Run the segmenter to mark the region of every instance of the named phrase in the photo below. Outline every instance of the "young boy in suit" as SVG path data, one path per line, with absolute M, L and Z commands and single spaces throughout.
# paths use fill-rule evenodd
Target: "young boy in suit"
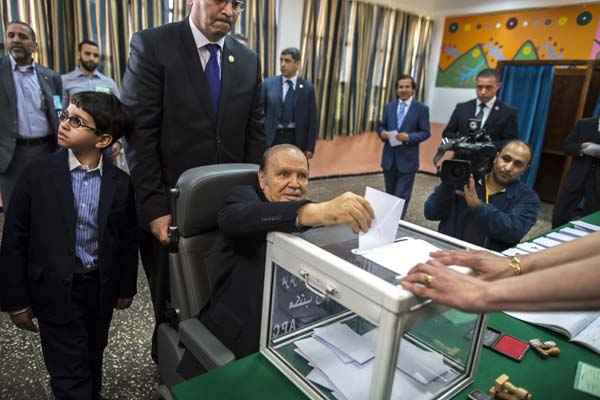
M 38 328 L 31 318 L 37 318 L 45 363 L 49 372 L 55 399 L 99 400 L 101 390 L 103 352 L 107 342 L 113 308 L 122 309 L 129 307 L 136 292 L 137 270 L 137 221 L 132 187 L 128 176 L 112 164 L 108 157 L 102 157 L 102 150 L 121 137 L 128 124 L 120 102 L 113 95 L 95 92 L 83 92 L 73 96 L 68 107 L 60 116 L 58 143 L 64 149 L 32 162 L 20 177 L 15 190 L 12 205 L 7 212 L 0 252 L 0 303 L 2 310 L 8 312 L 14 324 L 21 329 L 38 332 Z

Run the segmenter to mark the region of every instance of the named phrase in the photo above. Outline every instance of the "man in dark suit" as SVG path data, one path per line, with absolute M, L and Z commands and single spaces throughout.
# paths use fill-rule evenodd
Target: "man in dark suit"
M 499 150 L 503 145 L 510 140 L 518 138 L 518 110 L 509 106 L 497 99 L 496 94 L 500 87 L 495 69 L 484 69 L 477 75 L 476 82 L 476 88 L 477 98 L 467 102 L 457 104 L 448 124 L 442 133 L 443 138 L 448 138 L 452 139 L 469 135 L 469 119 L 477 119 L 481 121 L 481 125 Z
M 314 87 L 310 82 L 299 77 L 298 72 L 301 57 L 300 52 L 297 48 L 288 48 L 282 51 L 280 58 L 281 75 L 269 78 L 264 81 L 262 89 L 262 95 L 265 111 L 265 130 L 267 147 L 279 144 L 293 144 L 303 150 L 309 159 L 313 157 L 317 134 L 317 127 L 318 115 Z
M 168 243 L 168 228 L 171 222 L 171 212 L 169 204 L 169 189 L 174 186 L 181 173 L 190 168 L 210 164 L 238 162 L 258 163 L 264 150 L 264 115 L 260 97 L 261 72 L 257 54 L 227 35 L 235 24 L 244 4 L 240 1 L 193 0 L 189 18 L 183 21 L 135 33 L 131 39 L 129 60 L 123 81 L 122 100 L 134 116 L 135 127 L 128 138 L 128 159 L 145 234 L 142 243 L 142 259 L 150 285 L 157 325 L 165 321 L 168 310 L 166 303 L 169 296 L 168 271 L 168 255 L 164 246 Z
M 567 137 L 564 145 L 565 153 L 573 157 L 571 167 L 561 190 L 557 201 L 554 207 L 552 225 L 556 227 L 596 211 L 600 210 L 600 119 L 596 117 L 582 119 L 577 121 L 574 132 Z
M 416 83 L 410 75 L 400 75 L 396 85 L 396 91 L 397 99 L 387 104 L 384 109 L 383 119 L 378 129 L 381 140 L 385 141 L 381 163 L 384 173 L 386 192 L 392 194 L 405 200 L 403 215 L 406 213 L 411 196 L 414 183 L 415 175 L 419 167 L 419 144 L 430 137 L 430 131 L 429 110 L 427 106 L 413 99 L 416 88 Z
M 309 170 L 307 157 L 297 147 L 285 144 L 272 147 L 265 153 L 258 175 L 259 186 L 239 186 L 232 189 L 218 218 L 220 232 L 206 260 L 212 293 L 210 302 L 201 313 L 200 320 L 239 358 L 258 350 L 259 344 L 266 245 L 266 234 L 271 231 L 294 232 L 304 228 L 318 225 L 349 224 L 355 232 L 368 230 L 374 216 L 373 211 L 366 199 L 352 193 L 346 193 L 323 203 L 312 203 L 305 199 L 308 187 Z
M 16 21 L 8 24 L 6 31 L 6 45 L 8 56 L 0 58 L 0 192 L 3 198 L 5 208 L 7 208 L 17 179 L 24 169 L 32 160 L 56 150 L 57 113 L 61 110 L 62 85 L 60 75 L 34 62 L 32 55 L 37 49 L 35 33 L 29 25 L 23 22 Z
M 114 308 L 121 309 L 128 308 L 136 292 L 137 274 L 137 223 L 133 190 L 128 175 L 112 165 L 109 157 L 101 158 L 101 151 L 122 134 L 125 118 L 117 99 L 109 94 L 84 92 L 74 95 L 68 109 L 61 116 L 58 140 L 63 150 L 32 161 L 23 172 L 15 188 L 13 203 L 7 212 L 0 252 L 0 304 L 17 327 L 34 332 L 39 331 L 32 318 L 37 317 L 45 365 L 48 369 L 54 399 L 99 400 L 102 382 L 102 360 Z

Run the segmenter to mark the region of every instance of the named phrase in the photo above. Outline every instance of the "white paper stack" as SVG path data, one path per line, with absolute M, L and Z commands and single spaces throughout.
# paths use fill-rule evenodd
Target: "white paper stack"
M 328 389 L 340 400 L 362 400 L 368 398 L 372 374 L 375 362 L 375 341 L 377 333 L 376 328 L 361 337 L 345 324 L 338 323 L 322 328 L 315 329 L 312 337 L 296 341 L 296 352 L 308 361 L 313 370 L 307 375 L 307 379 Z M 400 347 L 392 394 L 392 399 L 407 400 L 429 399 L 437 391 L 444 387 L 447 381 L 455 377 L 456 373 L 444 363 L 443 355 L 424 350 L 403 339 Z

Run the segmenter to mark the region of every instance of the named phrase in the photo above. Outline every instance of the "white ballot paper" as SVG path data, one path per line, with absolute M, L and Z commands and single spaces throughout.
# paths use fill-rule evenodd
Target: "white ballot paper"
M 557 246 L 561 244 L 562 244 L 562 242 L 549 238 L 545 237 L 541 237 L 534 240 L 532 241 L 535 243 L 548 248 Z
M 355 332 L 347 325 L 338 323 L 327 326 L 323 328 L 315 328 L 313 336 L 318 338 L 334 346 L 341 352 L 350 357 L 351 361 L 355 361 L 360 364 L 363 364 L 370 360 L 375 356 L 372 348 L 366 345 L 365 339 L 360 335 Z
M 528 252 L 533 253 L 547 249 L 545 247 L 535 243 L 531 242 L 526 242 L 524 243 L 520 243 L 516 246 L 520 249 L 524 250 Z
M 394 147 L 398 146 L 403 144 L 403 142 L 398 140 L 397 139 L 396 137 L 398 133 L 398 131 L 391 131 L 389 132 L 388 133 L 388 140 L 391 146 Z
M 501 253 L 505 255 L 511 257 L 519 255 L 526 255 L 530 253 L 526 251 L 515 247 L 506 250 Z
M 600 226 L 585 222 L 586 221 L 577 220 L 576 221 L 572 221 L 571 223 L 579 228 L 581 228 L 593 231 L 595 232 L 600 231 Z
M 396 242 L 368 250 L 359 254 L 369 260 L 402 276 L 406 275 L 410 269 L 420 263 L 424 263 L 431 259 L 430 253 L 441 249 L 421 239 L 402 239 Z M 453 266 L 451 267 L 459 272 L 465 273 L 470 272 L 468 268 Z
M 579 237 L 582 237 L 587 236 L 590 232 L 568 227 L 562 229 L 560 229 L 560 232 Z
M 557 232 L 551 232 L 547 234 L 546 233 L 546 237 L 553 239 L 560 240 L 560 241 L 567 242 L 575 240 L 576 238 L 572 236 Z
M 327 342 L 316 336 L 317 332 L 312 337 L 295 341 L 296 353 L 305 358 L 314 369 L 308 374 L 307 378 L 312 381 L 333 391 L 336 399 L 361 400 L 368 398 L 374 363 L 373 358 L 363 364 L 353 361 L 348 363 L 341 360 L 333 349 L 349 345 L 347 332 L 339 328 L 339 323 L 321 329 L 321 333 L 328 338 Z M 430 398 L 433 393 L 456 375 L 444 362 L 443 356 L 419 348 L 406 340 L 402 340 L 399 351 L 399 356 L 395 373 L 392 394 L 392 399 L 405 400 L 412 400 Z M 362 336 L 354 333 L 352 346 L 356 346 L 369 353 L 374 353 L 377 330 L 375 329 Z
M 365 193 L 365 197 L 371 205 L 376 215 L 368 232 L 359 234 L 359 250 L 365 250 L 393 242 L 396 236 L 398 224 L 401 219 L 404 206 L 405 200 L 367 186 Z

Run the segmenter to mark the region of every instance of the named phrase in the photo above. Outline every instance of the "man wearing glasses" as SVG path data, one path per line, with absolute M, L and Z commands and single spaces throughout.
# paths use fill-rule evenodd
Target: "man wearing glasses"
M 253 51 L 228 36 L 245 6 L 245 2 L 234 0 L 193 0 L 189 18 L 180 22 L 142 31 L 134 34 L 130 44 L 130 55 L 122 90 L 122 101 L 129 109 L 134 119 L 134 128 L 129 138 L 128 159 L 145 234 L 142 243 L 142 259 L 150 284 L 157 325 L 166 320 L 168 292 L 168 256 L 165 246 L 168 242 L 168 228 L 172 220 L 168 192 L 175 184 L 181 173 L 190 168 L 210 164 L 240 162 L 259 163 L 264 149 L 264 124 L 263 107 L 260 100 L 261 73 L 258 57 Z
M 43 67 L 34 62 L 32 55 L 37 49 L 35 33 L 27 23 L 15 21 L 8 24 L 5 39 L 8 55 L 0 59 L 0 192 L 6 209 L 18 177 L 31 161 L 54 150 L 56 146 L 56 135 L 58 124 L 57 113 L 61 107 L 62 86 L 60 76 L 53 71 Z

